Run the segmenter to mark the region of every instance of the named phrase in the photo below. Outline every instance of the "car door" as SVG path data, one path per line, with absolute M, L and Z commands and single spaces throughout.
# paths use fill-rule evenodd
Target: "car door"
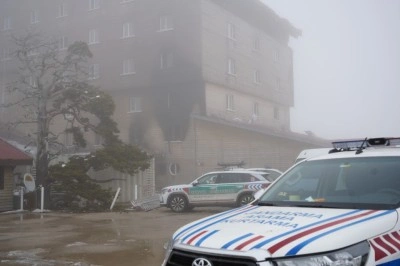
M 216 181 L 218 178 L 219 174 L 217 173 L 211 173 L 203 176 L 199 178 L 194 182 L 193 182 L 191 187 L 190 187 L 188 192 L 187 192 L 190 204 L 191 203 L 203 203 L 210 204 L 214 203 L 216 199 L 215 198 L 216 188 L 217 186 Z
M 220 203 L 229 202 L 235 202 L 237 197 L 237 195 L 243 188 L 243 183 L 241 182 L 243 173 L 236 173 L 227 171 L 227 172 L 221 174 L 219 179 L 217 179 L 217 185 L 215 197 L 216 197 L 216 201 Z

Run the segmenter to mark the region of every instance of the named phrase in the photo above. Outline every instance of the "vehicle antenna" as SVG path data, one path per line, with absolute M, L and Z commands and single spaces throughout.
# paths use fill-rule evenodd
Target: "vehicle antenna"
M 363 152 L 363 147 L 365 142 L 366 144 L 367 138 L 368 137 L 366 137 L 359 148 L 357 149 L 355 154 L 359 154 Z

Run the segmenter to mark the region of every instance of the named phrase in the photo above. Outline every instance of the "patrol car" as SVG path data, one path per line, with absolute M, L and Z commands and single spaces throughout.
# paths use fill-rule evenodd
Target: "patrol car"
M 250 204 L 195 221 L 182 227 L 175 232 L 168 244 L 163 266 L 229 266 L 327 266 L 340 265 L 365 266 L 378 265 L 387 266 L 400 265 L 400 138 L 379 138 L 361 140 L 334 142 L 334 148 L 329 154 L 306 159 L 294 165 L 276 180 L 260 197 Z
M 195 180 L 189 184 L 171 186 L 163 188 L 160 195 L 160 205 L 168 207 L 175 212 L 181 212 L 192 209 L 196 206 L 209 206 L 224 205 L 241 206 L 249 203 L 254 200 L 253 193 L 268 186 L 271 182 L 265 179 L 263 175 L 268 175 L 268 173 L 244 170 L 231 170 L 229 171 L 216 171 L 205 174 Z

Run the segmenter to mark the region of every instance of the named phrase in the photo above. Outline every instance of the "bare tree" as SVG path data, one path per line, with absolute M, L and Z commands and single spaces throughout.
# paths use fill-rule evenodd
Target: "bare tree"
M 85 132 L 92 130 L 101 136 L 104 140 L 103 149 L 92 153 L 89 157 L 94 169 L 103 169 L 109 166 L 121 171 L 133 174 L 140 169 L 148 168 L 148 155 L 134 146 L 124 144 L 118 137 L 119 132 L 116 123 L 112 118 L 115 106 L 111 96 L 90 84 L 89 62 L 92 55 L 86 42 L 75 42 L 65 51 L 60 51 L 56 41 L 45 39 L 36 33 L 29 33 L 21 37 L 13 37 L 16 49 L 15 54 L 19 64 L 19 80 L 11 84 L 9 88 L 13 100 L 4 105 L 5 108 L 16 107 L 20 116 L 14 121 L 10 121 L 10 126 L 20 126 L 33 125 L 35 129 L 32 135 L 37 151 L 35 160 L 37 185 L 48 185 L 48 170 L 50 162 L 64 151 L 64 145 L 59 136 L 67 133 L 72 134 L 75 146 L 86 147 Z M 68 128 L 61 130 L 55 126 L 59 119 L 66 119 L 69 124 Z

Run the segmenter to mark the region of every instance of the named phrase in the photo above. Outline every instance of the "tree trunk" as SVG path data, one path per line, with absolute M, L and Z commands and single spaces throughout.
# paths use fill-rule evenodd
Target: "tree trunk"
M 48 182 L 48 166 L 49 162 L 48 140 L 49 130 L 48 126 L 47 109 L 46 105 L 47 103 L 47 98 L 45 94 L 43 97 L 39 97 L 38 102 L 38 114 L 37 121 L 38 119 L 37 128 L 37 143 L 36 166 L 36 175 L 37 185 L 40 185 L 46 187 Z

